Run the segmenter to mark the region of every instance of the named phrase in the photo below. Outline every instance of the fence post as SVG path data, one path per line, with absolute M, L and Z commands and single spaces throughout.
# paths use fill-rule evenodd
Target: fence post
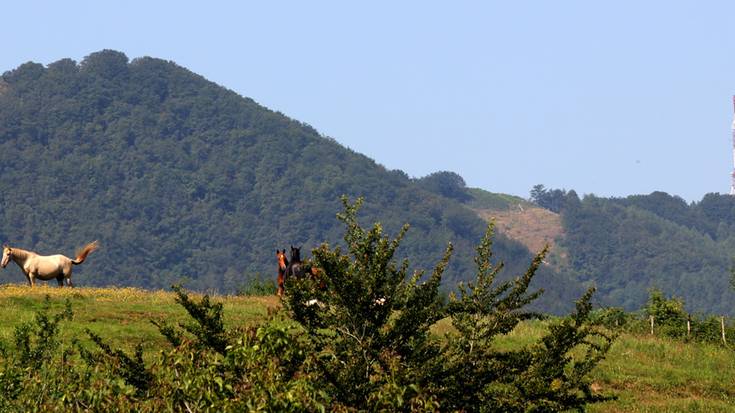
M 721 316 L 721 329 L 722 341 L 725 346 L 727 345 L 726 339 L 725 330 L 724 316 Z
M 654 317 L 652 314 L 650 317 L 650 334 L 653 335 L 654 333 Z
M 691 315 L 688 315 L 687 322 L 687 337 L 688 341 L 690 339 L 691 329 Z

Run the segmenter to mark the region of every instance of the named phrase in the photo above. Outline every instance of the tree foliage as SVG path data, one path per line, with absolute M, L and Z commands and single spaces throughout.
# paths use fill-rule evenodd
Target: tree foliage
M 431 192 L 440 194 L 445 197 L 455 199 L 461 202 L 471 201 L 472 197 L 468 192 L 464 179 L 459 175 L 453 172 L 447 171 L 442 171 L 430 174 L 417 180 L 418 185 Z
M 477 275 L 447 304 L 441 303 L 438 288 L 452 251 L 451 244 L 429 277 L 419 273 L 407 278 L 408 262 L 396 263 L 395 252 L 406 231 L 405 226 L 394 239 L 386 236 L 380 223 L 367 230 L 358 225 L 357 213 L 361 200 L 352 205 L 344 198 L 345 212 L 339 216 L 346 226 L 346 251 L 324 244 L 314 252 L 313 264 L 327 273 L 326 288 L 320 289 L 318 280 L 303 279 L 290 282 L 287 295 L 287 306 L 294 319 L 303 327 L 314 350 L 320 385 L 334 395 L 336 403 L 349 409 L 364 410 L 409 410 L 418 405 L 453 411 L 502 411 L 559 410 L 582 407 L 587 403 L 605 399 L 589 390 L 588 374 L 609 348 L 612 338 L 589 324 L 591 290 L 578 302 L 576 314 L 551 326 L 549 334 L 534 346 L 510 351 L 497 349 L 493 339 L 508 333 L 521 321 L 534 316 L 526 307 L 542 293 L 527 290 L 547 251 L 540 252 L 523 275 L 512 280 L 496 282 L 503 265 L 492 265 L 492 225 L 477 250 Z M 443 317 L 449 317 L 457 332 L 441 341 L 430 334 L 430 327 Z M 575 360 L 570 351 L 584 347 L 584 356 Z
M 653 317 L 656 330 L 663 330 L 665 335 L 677 337 L 683 337 L 686 333 L 685 327 L 688 315 L 684 309 L 684 301 L 676 298 L 671 298 L 667 299 L 661 291 L 656 289 L 651 289 L 648 301 L 645 307 L 645 312 L 647 316 Z
M 599 290 L 599 301 L 605 305 L 620 306 L 631 312 L 643 307 L 648 299 L 647 291 L 652 288 L 660 289 L 664 294 L 681 296 L 691 312 L 730 314 L 735 295 L 728 286 L 735 229 L 731 225 L 731 210 L 735 211 L 735 198 L 728 195 L 707 194 L 700 202 L 687 205 L 682 199 L 660 192 L 655 192 L 649 195 L 640 195 L 623 198 L 602 198 L 590 195 L 575 203 L 567 202 L 562 210 L 562 220 L 565 232 L 563 244 L 569 255 L 569 272 L 582 282 L 593 282 Z
M 554 189 L 546 189 L 543 185 L 539 184 L 534 186 L 530 192 L 530 199 L 539 206 L 554 212 L 559 213 L 564 207 L 570 194 L 566 190 Z M 572 196 L 576 197 L 576 193 Z

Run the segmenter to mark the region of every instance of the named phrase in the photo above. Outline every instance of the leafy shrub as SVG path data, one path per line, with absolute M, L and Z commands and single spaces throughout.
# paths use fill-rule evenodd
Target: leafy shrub
M 237 295 L 244 296 L 268 296 L 273 295 L 277 288 L 275 280 L 271 278 L 263 278 L 262 275 L 258 274 L 247 280 L 244 284 L 237 288 Z
M 711 316 L 700 319 L 696 317 L 691 323 L 691 339 L 704 342 L 712 342 L 714 343 L 721 342 L 721 321 L 719 317 Z
M 186 292 L 177 287 L 178 301 L 192 317 L 192 321 L 182 326 L 171 326 L 159 323 L 166 337 L 175 337 L 170 348 L 162 350 L 145 361 L 139 345 L 132 356 L 110 346 L 97 334 L 88 332 L 97 349 L 88 349 L 74 340 L 69 348 L 58 341 L 59 323 L 71 316 L 70 308 L 50 317 L 48 302 L 37 314 L 33 322 L 21 325 L 14 333 L 14 345 L 0 344 L 0 411 L 117 411 L 121 412 L 196 411 L 228 412 L 257 411 L 301 412 L 323 410 L 328 402 L 328 395 L 316 388 L 305 356 L 309 351 L 282 313 L 272 315 L 268 322 L 243 330 L 228 330 L 221 327 L 221 306 L 205 297 L 198 301 L 190 298 Z M 212 333 L 216 340 L 204 338 L 205 332 Z
M 53 397 L 60 397 L 63 405 L 65 396 L 78 377 L 75 373 L 63 368 L 69 363 L 70 349 L 61 344 L 58 339 L 59 327 L 62 321 L 71 319 L 73 315 L 70 302 L 66 300 L 64 309 L 50 317 L 50 297 L 46 296 L 43 307 L 36 313 L 33 321 L 20 324 L 14 331 L 12 346 L 0 342 L 0 411 L 28 411 L 30 406 L 43 394 Z
M 626 326 L 632 318 L 632 315 L 627 313 L 620 307 L 610 307 L 593 310 L 590 314 L 590 320 L 592 324 L 603 326 L 609 329 L 620 329 Z
M 408 278 L 408 262 L 395 263 L 394 255 L 407 228 L 403 228 L 395 239 L 385 236 L 380 223 L 367 230 L 358 225 L 357 214 L 361 200 L 352 205 L 343 197 L 345 212 L 337 216 L 346 226 L 346 251 L 324 244 L 313 252 L 314 265 L 326 272 L 326 288 L 320 289 L 316 279 L 289 280 L 286 303 L 289 314 L 305 330 L 308 341 L 315 352 L 311 357 L 317 372 L 317 386 L 325 389 L 333 398 L 333 407 L 350 410 L 374 410 L 409 411 L 419 405 L 444 411 L 518 411 L 581 408 L 587 403 L 608 399 L 590 391 L 588 374 L 609 349 L 612 338 L 590 324 L 592 289 L 577 303 L 576 313 L 551 326 L 548 334 L 539 342 L 527 348 L 505 351 L 496 348 L 493 338 L 510 332 L 521 321 L 537 315 L 522 309 L 540 295 L 541 291 L 529 292 L 528 288 L 546 253 L 542 250 L 523 276 L 495 285 L 495 278 L 504 265 L 492 265 L 492 225 L 477 250 L 475 281 L 460 288 L 460 294 L 445 305 L 439 293 L 439 284 L 452 252 L 451 244 L 429 277 L 419 272 Z M 428 333 L 432 324 L 448 316 L 459 333 L 440 340 Z M 582 357 L 572 358 L 571 350 L 582 350 Z
M 666 299 L 661 291 L 653 288 L 650 292 L 649 298 L 645 308 L 646 315 L 654 318 L 654 331 L 658 331 L 660 334 L 671 337 L 682 337 L 686 335 L 686 322 L 689 316 L 684 309 L 684 304 L 683 300 L 676 298 Z
M 721 318 L 716 316 L 696 315 L 689 315 L 684 308 L 685 302 L 679 298 L 666 298 L 660 290 L 652 289 L 646 306 L 641 311 L 634 313 L 627 313 L 617 308 L 602 309 L 593 311 L 592 319 L 594 323 L 611 328 L 621 327 L 628 333 L 640 335 L 647 335 L 651 333 L 650 316 L 654 319 L 654 334 L 682 340 L 715 343 L 722 343 L 722 331 Z M 735 337 L 735 328 L 726 322 L 725 327 L 726 337 Z M 689 322 L 690 332 L 687 332 L 687 322 Z

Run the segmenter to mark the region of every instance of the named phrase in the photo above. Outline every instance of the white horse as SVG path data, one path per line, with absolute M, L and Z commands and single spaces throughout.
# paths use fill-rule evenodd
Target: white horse
M 0 264 L 2 268 L 6 267 L 11 259 L 18 265 L 26 276 L 31 287 L 34 287 L 36 279 L 47 281 L 55 278 L 58 282 L 59 286 L 63 287 L 65 279 L 69 287 L 74 287 L 71 281 L 72 269 L 72 265 L 82 264 L 85 260 L 87 255 L 98 248 L 98 243 L 95 241 L 86 245 L 77 253 L 77 257 L 73 260 L 61 254 L 46 256 L 42 256 L 34 252 L 3 245 L 3 255 Z

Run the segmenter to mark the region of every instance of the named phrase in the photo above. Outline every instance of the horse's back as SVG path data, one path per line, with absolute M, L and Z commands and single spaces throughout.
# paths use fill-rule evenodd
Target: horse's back
M 67 257 L 60 254 L 45 256 L 35 256 L 31 265 L 36 273 L 36 277 L 43 279 L 51 279 L 56 277 L 69 271 L 71 267 L 71 260 Z
M 303 277 L 304 273 L 304 270 L 301 263 L 299 262 L 295 262 L 297 263 L 292 263 L 289 267 L 287 271 L 287 276 L 293 276 L 299 278 Z

